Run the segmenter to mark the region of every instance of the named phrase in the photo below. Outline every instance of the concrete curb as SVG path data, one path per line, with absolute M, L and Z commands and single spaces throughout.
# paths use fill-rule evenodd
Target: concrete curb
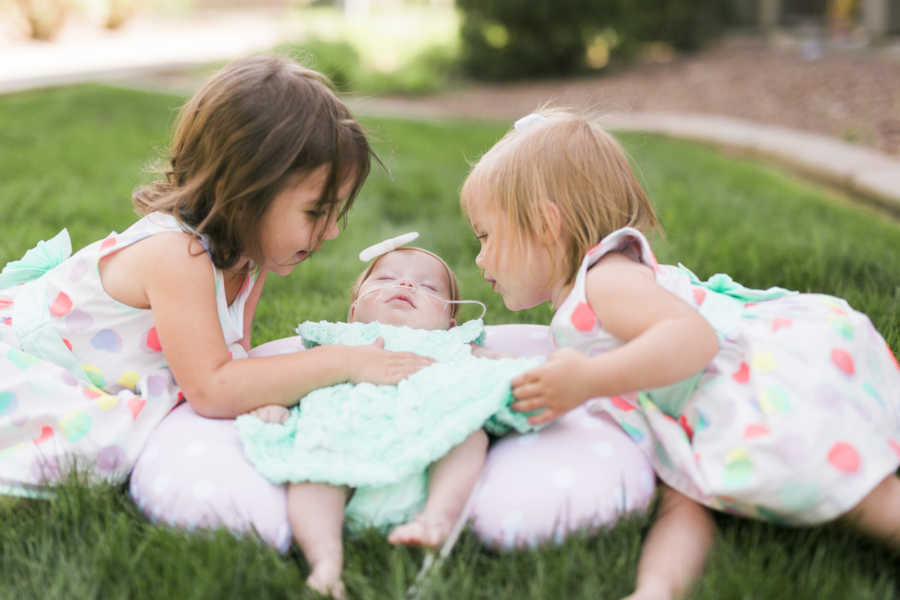
M 648 132 L 707 143 L 778 163 L 812 179 L 842 188 L 865 201 L 879 206 L 900 219 L 900 161 L 877 151 L 820 135 L 721 116 L 679 113 L 650 113 L 630 112 L 606 114 L 603 124 L 611 130 Z M 32 76 L 0 77 L 0 93 L 90 81 L 100 81 L 132 88 L 189 95 L 201 81 L 155 81 L 159 74 L 182 72 L 207 65 L 212 58 L 224 59 L 228 53 L 215 49 L 202 59 L 174 59 L 133 61 L 130 66 L 108 62 L 105 68 L 100 67 L 63 70 L 32 71 Z M 354 114 L 424 119 L 466 118 L 471 115 L 457 115 L 429 104 L 428 100 L 351 97 L 345 98 Z
M 608 127 L 613 130 L 644 131 L 699 141 L 746 152 L 752 155 L 777 162 L 811 177 L 842 188 L 870 200 L 886 209 L 895 216 L 900 216 L 900 161 L 876 151 L 847 143 L 828 137 L 785 128 L 763 125 L 731 118 L 703 115 L 664 113 L 629 113 L 608 115 Z
M 601 122 L 611 131 L 640 131 L 696 141 L 739 152 L 784 166 L 811 179 L 843 189 L 865 201 L 878 206 L 893 216 L 900 218 L 900 161 L 880 152 L 825 136 L 733 118 L 706 114 L 629 112 L 625 113 L 607 113 Z M 453 115 L 443 108 L 432 108 L 424 101 L 405 99 L 347 98 L 348 105 L 355 114 L 418 119 L 438 119 L 465 118 L 469 115 Z
M 201 84 L 197 68 L 275 46 L 279 41 L 295 37 L 301 25 L 280 9 L 245 8 L 240 10 L 199 13 L 190 20 L 147 17 L 133 19 L 125 28 L 112 32 L 100 30 L 90 22 L 72 22 L 55 43 L 21 42 L 3 46 L 0 62 L 0 93 L 92 81 L 100 81 L 131 88 L 188 95 Z M 708 143 L 773 161 L 814 179 L 844 188 L 859 198 L 879 204 L 900 218 L 900 158 L 824 136 L 713 115 L 697 114 L 627 112 L 607 115 L 606 124 L 612 130 L 644 131 Z M 474 114 L 458 114 L 446 103 L 410 98 L 374 98 L 347 96 L 346 100 L 355 114 L 434 119 L 475 118 Z M 493 106 L 491 112 L 497 117 L 519 109 L 511 106 Z M 551 86 L 541 91 L 551 98 L 559 90 Z
M 185 60 L 139 65 L 86 69 L 75 72 L 18 77 L 14 79 L 0 80 L 0 94 L 14 93 L 37 89 L 92 82 L 103 83 L 163 93 L 181 93 L 181 90 L 167 89 L 163 86 L 141 85 L 137 82 L 143 79 L 151 79 L 161 73 L 168 73 L 202 68 L 210 65 L 211 60 Z

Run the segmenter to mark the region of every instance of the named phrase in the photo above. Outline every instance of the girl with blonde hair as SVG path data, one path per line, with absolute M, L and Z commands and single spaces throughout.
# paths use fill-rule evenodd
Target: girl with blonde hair
M 634 598 L 668 598 L 683 595 L 700 571 L 714 537 L 710 509 L 791 525 L 813 525 L 843 517 L 863 531 L 900 547 L 900 368 L 893 353 L 866 316 L 852 309 L 844 300 L 821 294 L 801 294 L 778 288 L 752 290 L 719 273 L 704 282 L 685 267 L 658 264 L 643 230 L 657 226 L 654 212 L 618 142 L 590 119 L 566 111 L 543 111 L 524 118 L 474 166 L 462 189 L 461 204 L 482 247 L 475 261 L 510 310 L 520 310 L 548 301 L 557 309 L 549 328 L 559 349 L 543 364 L 513 380 L 514 410 L 541 411 L 530 422 L 547 423 L 582 405 L 614 419 L 647 456 L 662 484 L 661 508 L 644 546 Z

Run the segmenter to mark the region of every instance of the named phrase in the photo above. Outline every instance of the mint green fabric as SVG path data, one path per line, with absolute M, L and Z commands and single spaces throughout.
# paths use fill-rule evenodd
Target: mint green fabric
M 778 287 L 759 290 L 746 287 L 734 281 L 729 275 L 722 273 L 715 274 L 706 281 L 702 281 L 684 265 L 678 264 L 678 270 L 688 276 L 691 285 L 703 287 L 708 293 L 696 309 L 712 324 L 721 342 L 739 327 L 743 318 L 745 303 L 767 301 L 798 293 Z M 692 396 L 703 374 L 702 371 L 668 386 L 649 390 L 640 394 L 642 401 L 649 401 L 669 416 L 676 417 L 683 412 L 683 406 Z
M 470 344 L 485 335 L 482 321 L 476 319 L 449 330 L 420 330 L 374 323 L 302 323 L 297 330 L 308 345 L 328 344 L 365 345 L 382 336 L 386 349 L 415 352 L 432 357 L 438 361 L 395 385 L 341 384 L 313 391 L 300 401 L 284 424 L 265 423 L 250 414 L 239 417 L 236 424 L 246 454 L 261 474 L 274 482 L 318 481 L 357 488 L 347 510 L 348 524 L 352 527 L 386 527 L 412 518 L 423 507 L 427 485 L 426 468 L 480 427 L 496 434 L 536 429 L 527 422 L 528 415 L 507 408 L 512 399 L 509 383 L 512 378 L 540 363 L 542 359 L 487 359 L 472 356 Z
M 51 269 L 60 264 L 71 255 L 72 248 L 70 238 L 67 230 L 63 229 L 55 236 L 49 240 L 43 240 L 38 242 L 35 247 L 29 249 L 21 259 L 8 262 L 0 273 L 0 289 L 6 288 L 38 278 Z
M 771 287 L 765 290 L 760 290 L 746 287 L 732 279 L 729 275 L 722 273 L 713 274 L 707 281 L 702 281 L 691 271 L 679 262 L 678 269 L 688 275 L 692 284 L 702 286 L 711 291 L 731 297 L 742 302 L 755 302 L 774 299 L 789 295 L 797 294 L 797 292 L 778 287 Z
M 643 401 L 649 400 L 663 412 L 676 419 L 682 412 L 683 406 L 690 400 L 704 373 L 702 371 L 670 385 L 638 393 L 639 398 Z
M 51 239 L 40 241 L 25 253 L 21 259 L 8 262 L 0 273 L 0 290 L 20 285 L 12 326 L 21 351 L 48 359 L 65 368 L 84 383 L 92 383 L 76 356 L 70 351 L 52 324 L 48 308 L 47 280 L 42 276 L 64 262 L 71 255 L 72 249 L 68 230 L 63 229 Z
M 385 338 L 385 349 L 397 351 L 409 351 L 428 356 L 440 361 L 454 360 L 472 355 L 468 342 L 482 344 L 484 336 L 484 326 L 482 320 L 478 319 L 469 321 L 447 330 L 424 330 L 398 326 L 386 325 L 378 322 L 364 323 L 331 322 L 325 321 L 315 322 L 307 321 L 297 326 L 296 331 L 303 339 L 304 346 L 310 348 L 319 345 L 341 344 L 346 345 L 364 345 L 371 344 L 379 337 Z

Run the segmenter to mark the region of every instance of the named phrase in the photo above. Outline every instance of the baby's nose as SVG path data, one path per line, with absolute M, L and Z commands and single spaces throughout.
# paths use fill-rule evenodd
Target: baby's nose
M 408 279 L 402 279 L 402 278 L 398 281 L 398 285 L 402 286 L 403 287 L 415 288 L 416 286 L 414 282 L 412 280 Z

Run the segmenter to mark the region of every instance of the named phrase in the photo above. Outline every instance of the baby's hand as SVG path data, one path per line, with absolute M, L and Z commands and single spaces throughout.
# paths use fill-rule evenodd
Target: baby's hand
M 546 423 L 562 415 L 583 403 L 589 398 L 586 392 L 587 386 L 582 377 L 588 367 L 588 357 L 571 349 L 565 348 L 552 353 L 545 363 L 519 376 L 511 381 L 512 392 L 517 401 L 510 406 L 515 410 L 522 412 L 543 411 L 529 418 L 529 423 L 537 425 Z
M 283 406 L 277 405 L 266 405 L 248 413 L 267 423 L 277 423 L 281 424 L 286 421 L 290 413 L 289 409 Z
M 432 358 L 409 352 L 396 352 L 384 350 L 384 339 L 379 337 L 372 345 L 354 347 L 359 354 L 355 358 L 356 365 L 350 378 L 351 382 L 356 383 L 366 382 L 384 385 L 395 384 L 434 362 Z

